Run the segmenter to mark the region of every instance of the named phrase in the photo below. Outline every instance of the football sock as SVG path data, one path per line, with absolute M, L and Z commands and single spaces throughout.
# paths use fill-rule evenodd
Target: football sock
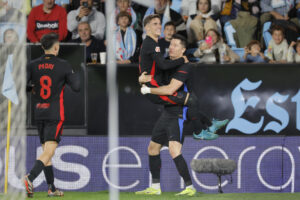
M 155 189 L 160 189 L 160 183 L 152 183 L 151 187 Z
M 42 161 L 38 160 L 36 160 L 35 164 L 31 171 L 30 170 L 30 174 L 29 174 L 28 178 L 32 183 L 33 181 L 42 171 L 44 167 L 44 165 Z
M 152 183 L 160 183 L 160 176 L 161 162 L 160 153 L 159 155 L 153 156 L 149 155 L 149 166 L 152 177 Z
M 188 186 L 192 185 L 191 177 L 190 176 L 186 162 L 183 157 L 181 153 L 180 155 L 173 159 L 173 160 L 175 163 L 177 170 L 182 178 L 183 178 L 186 186 Z
M 55 192 L 56 189 L 54 183 L 54 176 L 53 169 L 52 165 L 48 166 L 45 166 L 43 170 L 45 175 L 46 181 L 48 185 L 52 192 Z

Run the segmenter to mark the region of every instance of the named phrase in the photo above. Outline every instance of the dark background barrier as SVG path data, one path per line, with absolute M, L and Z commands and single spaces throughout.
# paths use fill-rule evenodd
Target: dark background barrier
M 214 65 L 202 65 L 194 65 L 193 77 L 194 83 L 194 90 L 199 98 L 199 103 L 201 110 L 211 118 L 223 119 L 228 118 L 230 122 L 226 129 L 221 130 L 218 134 L 233 135 L 298 135 L 300 127 L 300 109 L 298 102 L 300 103 L 300 93 L 297 95 L 300 85 L 298 78 L 300 74 L 300 67 L 296 64 L 248 64 Z M 70 92 L 68 87 L 65 98 L 66 106 L 66 128 L 86 128 L 89 135 L 107 135 L 107 110 L 108 104 L 106 92 L 106 69 L 104 65 L 87 65 L 86 68 L 81 68 L 81 63 L 84 63 L 84 46 L 61 45 L 61 57 L 69 61 L 75 69 L 78 69 L 82 75 L 82 91 L 78 94 Z M 137 81 L 138 77 L 138 65 L 123 65 L 118 67 L 117 71 L 119 92 L 119 122 L 121 135 L 150 135 L 153 127 L 163 108 L 161 106 L 153 104 L 140 94 L 140 87 Z M 40 56 L 42 52 L 39 46 L 34 45 L 29 47 L 29 58 L 33 59 Z M 34 126 L 30 108 L 28 126 Z M 240 86 L 243 81 L 244 86 Z M 244 87 L 239 89 L 239 86 Z

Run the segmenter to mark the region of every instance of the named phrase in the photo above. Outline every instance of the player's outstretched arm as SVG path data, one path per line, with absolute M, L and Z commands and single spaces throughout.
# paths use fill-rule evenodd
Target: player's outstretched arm
M 173 60 L 168 60 L 163 57 L 163 55 L 159 52 L 155 52 L 152 56 L 154 61 L 155 61 L 158 67 L 159 68 L 163 70 L 166 70 L 176 68 L 184 64 L 185 63 L 185 59 L 183 57 Z
M 141 91 L 142 94 L 147 94 L 149 93 L 157 95 L 173 95 L 183 84 L 183 82 L 173 78 L 169 84 L 168 85 L 162 86 L 158 88 L 150 88 L 145 85 L 142 86 Z

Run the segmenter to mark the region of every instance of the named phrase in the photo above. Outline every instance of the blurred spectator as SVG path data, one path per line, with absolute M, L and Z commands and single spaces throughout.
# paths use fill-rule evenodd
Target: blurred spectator
M 136 22 L 136 19 L 137 17 L 135 12 L 131 6 L 130 5 L 130 0 L 116 0 L 117 7 L 116 8 L 115 13 L 115 17 L 121 12 L 127 12 L 131 15 L 132 21 L 132 22 L 131 25 L 133 29 Z
M 234 34 L 234 38 L 236 43 L 236 47 L 241 48 L 245 47 L 251 41 L 256 39 L 257 27 L 258 22 L 258 18 L 251 15 L 250 12 L 244 11 L 239 11 L 236 19 L 230 20 L 230 24 L 232 25 L 236 32 Z
M 271 63 L 285 63 L 287 60 L 288 43 L 284 37 L 284 29 L 281 27 L 276 25 L 271 29 L 272 38 L 269 43 L 267 51 L 267 56 L 270 60 Z
M 245 53 L 243 59 L 244 57 L 244 62 L 249 63 L 264 63 L 268 62 L 268 60 L 264 55 L 261 50 L 262 49 L 261 46 L 260 42 L 256 40 L 252 40 L 245 48 Z
M 117 63 L 120 64 L 127 64 L 135 62 L 137 60 L 135 55 L 136 45 L 137 40 L 136 35 L 132 27 L 130 26 L 132 22 L 131 15 L 126 11 L 122 11 L 117 15 L 116 19 L 118 26 L 116 32 L 116 55 Z
M 228 21 L 232 20 L 237 18 L 239 10 L 240 11 L 246 11 L 250 13 L 252 15 L 258 18 L 260 10 L 259 7 L 259 1 L 257 0 L 227 0 L 222 2 L 222 9 L 220 19 L 222 26 Z
M 188 18 L 189 16 L 197 14 L 197 0 L 182 0 L 181 9 L 181 14 L 185 20 L 185 21 L 189 19 Z M 212 0 L 211 3 L 211 7 L 212 15 L 216 15 L 216 16 L 220 14 L 222 6 L 222 1 L 224 0 Z
M 68 31 L 72 32 L 72 39 L 75 39 L 79 37 L 77 30 L 78 24 L 81 22 L 87 22 L 89 23 L 91 27 L 92 35 L 96 37 L 98 39 L 102 39 L 104 38 L 105 28 L 105 16 L 100 12 L 96 10 L 97 9 L 93 7 L 93 0 L 80 0 L 80 7 L 76 10 L 70 11 L 67 17 L 68 21 L 67 27 L 68 26 Z
M 289 21 L 289 20 L 296 24 L 299 28 L 300 26 L 299 20 L 296 17 L 296 11 L 294 15 L 293 13 L 291 19 L 289 15 L 291 10 L 292 11 L 295 7 L 294 1 L 295 2 L 297 3 L 296 7 L 300 7 L 299 2 L 300 4 L 300 0 L 260 0 L 261 14 L 262 12 L 260 19 L 261 25 L 268 21 L 272 21 L 272 19 Z
M 161 54 L 165 56 L 163 57 L 168 57 L 169 55 L 168 51 L 169 51 L 170 42 L 172 38 L 172 36 L 176 33 L 176 29 L 175 25 L 172 21 L 165 23 L 164 32 L 164 37 L 159 39 L 158 42 L 158 46 L 159 44 Z
M 95 37 L 91 35 L 91 28 L 88 22 L 81 22 L 78 24 L 78 28 L 79 38 L 72 41 L 73 42 L 80 43 L 84 43 L 86 46 L 86 62 L 88 63 L 92 62 L 91 57 L 91 53 L 97 53 L 97 62 L 100 62 L 100 58 L 99 53 L 101 52 L 105 52 L 106 50 L 103 40 L 99 40 L 95 38 Z
M 23 18 L 22 16 L 23 14 L 18 10 L 8 5 L 8 2 L 1 0 L 0 1 L 0 22 L 8 22 L 23 23 L 19 21 L 21 20 L 20 19 L 25 19 L 25 17 Z M 25 25 L 25 20 L 24 23 Z
M 175 11 L 170 8 L 170 4 L 172 3 L 172 0 L 155 0 L 155 8 L 148 8 L 148 9 L 145 14 L 144 18 L 151 14 L 159 14 L 161 18 L 162 27 L 164 27 L 165 23 L 166 23 L 169 21 L 173 21 L 176 27 L 177 33 L 185 36 L 187 35 L 186 32 L 186 27 L 183 19 L 181 15 Z M 162 28 L 161 37 L 165 36 L 163 34 L 164 29 Z
M 14 44 L 18 43 L 19 39 L 18 33 L 13 29 L 12 28 L 10 29 L 5 30 L 4 34 L 3 35 L 3 42 L 6 44 Z
M 292 62 L 300 63 L 300 40 L 297 40 L 297 42 L 291 42 L 290 47 L 289 45 L 287 60 L 290 63 L 294 63 Z M 295 53 L 294 46 L 296 50 L 296 51 Z
M 66 10 L 67 6 L 71 3 L 69 2 L 73 0 L 55 0 L 55 4 L 56 4 L 65 8 Z M 43 2 L 43 0 L 32 0 L 32 7 L 35 7 L 41 5 Z
M 197 0 L 197 14 L 193 15 L 190 16 L 187 23 L 188 41 L 190 43 L 194 43 L 196 42 L 204 39 L 204 36 L 207 30 L 212 29 L 218 30 L 216 29 L 218 29 L 216 21 L 212 18 L 211 1 L 212 0 Z
M 23 14 L 28 15 L 30 13 L 31 9 L 31 0 L 20 0 L 22 1 L 18 0 L 6 0 L 9 6 L 13 8 L 17 9 L 23 13 Z
M 198 49 L 194 52 L 194 56 L 200 58 L 200 63 L 230 63 L 234 63 L 239 61 L 240 60 L 239 56 L 230 49 L 228 45 L 223 42 L 220 34 L 217 30 L 213 29 L 211 29 L 207 31 L 207 32 L 205 41 L 200 41 Z
M 67 16 L 66 11 L 63 7 L 56 5 L 54 0 L 43 0 L 43 4 L 33 8 L 30 13 L 28 18 L 27 29 L 27 36 L 30 41 L 31 42 L 35 43 L 40 41 L 41 37 L 45 34 L 52 32 L 57 33 L 59 36 L 59 40 L 61 41 L 65 39 L 67 35 Z

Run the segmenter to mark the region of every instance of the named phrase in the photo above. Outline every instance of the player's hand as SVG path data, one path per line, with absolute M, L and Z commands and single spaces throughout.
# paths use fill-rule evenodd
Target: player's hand
M 143 95 L 151 93 L 151 89 L 145 85 L 143 84 L 141 88 L 141 92 Z
M 146 83 L 151 81 L 152 77 L 151 75 L 147 75 L 147 72 L 143 72 L 139 77 L 139 83 Z

